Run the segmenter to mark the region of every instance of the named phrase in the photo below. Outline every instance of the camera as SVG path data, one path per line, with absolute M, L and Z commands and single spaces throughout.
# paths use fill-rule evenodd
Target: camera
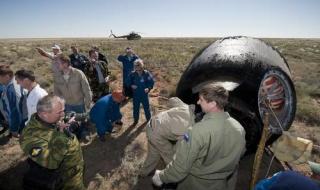
M 88 120 L 89 118 L 89 114 L 87 113 L 77 113 L 72 111 L 70 112 L 66 112 L 64 117 L 63 120 L 64 124 L 65 123 L 70 125 L 66 128 L 64 130 L 65 133 L 71 135 L 70 133 L 77 134 L 79 131 L 80 126 L 81 122 L 84 122 Z M 71 121 L 70 121 L 73 117 L 75 119 Z
M 73 117 L 75 118 L 74 121 L 77 122 L 84 122 L 89 119 L 89 113 L 77 113 L 73 111 L 69 112 L 66 112 L 64 117 L 63 120 L 64 123 L 69 123 L 70 121 Z

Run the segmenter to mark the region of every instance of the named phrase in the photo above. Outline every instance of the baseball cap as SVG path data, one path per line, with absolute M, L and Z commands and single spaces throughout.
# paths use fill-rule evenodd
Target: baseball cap
M 55 44 L 52 46 L 52 49 L 56 49 L 61 50 L 59 45 Z

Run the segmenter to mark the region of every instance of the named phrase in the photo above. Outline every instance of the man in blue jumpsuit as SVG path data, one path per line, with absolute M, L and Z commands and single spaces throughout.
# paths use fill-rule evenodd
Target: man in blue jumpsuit
M 137 124 L 139 119 L 140 103 L 142 103 L 144 109 L 145 115 L 147 122 L 151 117 L 149 101 L 149 97 L 148 95 L 150 91 L 153 87 L 154 85 L 154 81 L 152 76 L 149 71 L 145 70 L 144 71 L 144 67 L 143 60 L 139 59 L 137 59 L 134 63 L 134 65 L 135 71 L 130 74 L 129 79 L 130 79 L 129 84 L 133 91 L 133 111 L 134 125 L 136 125 Z
M 125 96 L 130 97 L 132 97 L 132 91 L 129 85 L 128 84 L 129 80 L 129 76 L 134 69 L 134 61 L 138 59 L 139 57 L 133 52 L 132 48 L 128 47 L 125 50 L 125 55 L 119 55 L 118 58 L 118 62 L 119 60 L 122 64 L 123 76 L 123 88 Z
M 120 112 L 120 103 L 123 99 L 122 91 L 115 91 L 111 94 L 107 95 L 99 99 L 92 108 L 90 112 L 90 118 L 93 123 L 95 123 L 97 129 L 97 133 L 99 137 L 99 138 L 103 143 L 105 140 L 105 136 L 106 132 L 111 134 L 113 127 L 113 125 L 120 121 L 122 117 L 122 115 Z

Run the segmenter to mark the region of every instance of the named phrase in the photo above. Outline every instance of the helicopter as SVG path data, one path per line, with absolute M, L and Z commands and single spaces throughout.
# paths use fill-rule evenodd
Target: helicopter
M 117 36 L 114 34 L 113 33 L 111 29 L 111 33 L 109 37 L 120 38 L 126 38 L 128 40 L 140 40 L 142 38 L 141 35 L 140 35 L 137 33 L 133 31 L 131 32 L 127 35 Z

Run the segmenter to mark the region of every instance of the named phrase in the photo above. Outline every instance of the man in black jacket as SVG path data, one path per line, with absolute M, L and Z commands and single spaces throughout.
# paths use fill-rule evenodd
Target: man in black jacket
M 97 46 L 93 46 L 92 49 L 93 50 L 97 52 L 98 54 L 98 60 L 100 61 L 104 61 L 106 64 L 107 66 L 108 64 L 107 56 L 103 55 L 100 51 L 99 53 L 99 48 Z
M 79 53 L 79 51 L 77 47 L 75 46 L 71 46 L 71 49 L 73 53 L 69 55 L 71 64 L 71 66 L 80 70 L 84 72 L 85 71 L 85 67 L 88 65 L 89 61 L 89 59 L 84 55 Z

